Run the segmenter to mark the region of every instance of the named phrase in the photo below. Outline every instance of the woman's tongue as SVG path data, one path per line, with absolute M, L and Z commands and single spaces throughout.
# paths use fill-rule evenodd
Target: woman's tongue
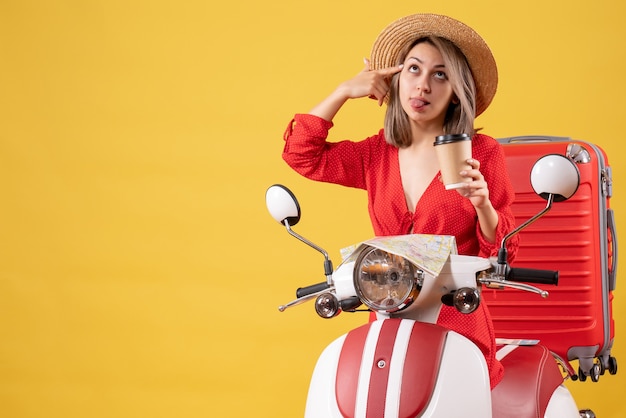
M 412 107 L 419 110 L 419 109 L 423 109 L 425 106 L 429 104 L 429 102 L 421 98 L 412 98 L 411 100 L 410 98 L 410 103 L 411 107 Z

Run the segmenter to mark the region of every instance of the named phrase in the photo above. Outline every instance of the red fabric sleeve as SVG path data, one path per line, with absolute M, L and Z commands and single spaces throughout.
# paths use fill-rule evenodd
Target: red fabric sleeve
M 333 142 L 326 142 L 328 132 L 333 125 L 333 123 L 312 115 L 297 114 L 288 126 L 284 136 L 285 142 L 282 156 L 286 163 L 297 172 L 307 178 L 318 181 L 334 183 L 350 187 L 366 189 L 366 170 L 363 162 L 368 160 L 368 151 L 367 140 L 358 142 L 347 141 Z
M 508 174 L 504 152 L 501 145 L 493 138 L 483 135 L 477 135 L 477 139 L 485 145 L 479 145 L 486 150 L 481 152 L 480 163 L 480 170 L 488 185 L 490 200 L 498 215 L 495 243 L 490 243 L 485 239 L 480 229 L 480 224 L 476 224 L 476 235 L 478 239 L 480 250 L 478 255 L 482 257 L 496 256 L 505 236 L 515 228 L 515 218 L 511 209 L 515 196 Z M 507 250 L 509 263 L 515 258 L 519 245 L 519 236 L 515 235 L 507 243 Z

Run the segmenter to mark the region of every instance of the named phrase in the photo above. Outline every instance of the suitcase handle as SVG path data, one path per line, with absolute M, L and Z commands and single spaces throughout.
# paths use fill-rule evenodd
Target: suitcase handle
M 611 260 L 611 264 L 609 272 L 609 290 L 614 291 L 616 287 L 616 281 L 617 259 L 618 249 L 617 236 L 615 226 L 614 211 L 611 209 L 607 209 L 607 224 L 610 236 L 612 251 Z
M 515 282 L 522 282 L 539 284 L 556 285 L 558 284 L 559 272 L 552 270 L 546 270 L 523 268 L 516 268 L 514 267 L 509 269 L 506 279 Z
M 548 136 L 540 135 L 528 135 L 526 136 L 518 136 L 499 138 L 498 139 L 499 142 L 507 144 L 518 143 L 543 142 L 569 142 L 573 140 L 569 137 Z

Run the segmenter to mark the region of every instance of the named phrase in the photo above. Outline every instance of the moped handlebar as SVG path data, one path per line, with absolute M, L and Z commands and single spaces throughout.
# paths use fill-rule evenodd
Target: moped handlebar
M 507 265 L 502 265 L 498 264 L 497 266 L 503 269 L 498 273 L 498 269 L 490 274 L 485 275 L 479 278 L 479 282 L 489 288 L 495 289 L 510 288 L 536 293 L 544 298 L 548 297 L 548 292 L 531 285 L 527 283 L 554 285 L 558 285 L 558 271 L 550 270 L 533 269 L 523 268 L 512 268 Z
M 299 288 L 296 291 L 296 297 L 299 298 L 307 296 L 316 293 L 326 290 L 330 288 L 330 285 L 326 282 L 322 282 L 316 284 Z
M 531 269 L 525 268 L 510 268 L 507 275 L 507 281 L 520 282 L 539 284 L 554 285 L 558 285 L 559 272 L 552 270 Z

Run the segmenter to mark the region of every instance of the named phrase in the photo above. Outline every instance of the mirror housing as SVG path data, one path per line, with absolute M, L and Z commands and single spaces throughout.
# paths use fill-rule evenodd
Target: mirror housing
M 301 214 L 300 206 L 294 194 L 286 187 L 280 184 L 276 184 L 269 187 L 266 192 L 266 206 L 271 215 L 275 220 L 283 225 L 294 226 L 299 222 Z
M 540 158 L 534 165 L 531 171 L 530 178 L 531 184 L 536 194 L 546 200 L 552 195 L 555 202 L 565 201 L 575 194 L 580 184 L 580 173 L 574 161 L 567 157 L 559 154 L 550 154 Z

